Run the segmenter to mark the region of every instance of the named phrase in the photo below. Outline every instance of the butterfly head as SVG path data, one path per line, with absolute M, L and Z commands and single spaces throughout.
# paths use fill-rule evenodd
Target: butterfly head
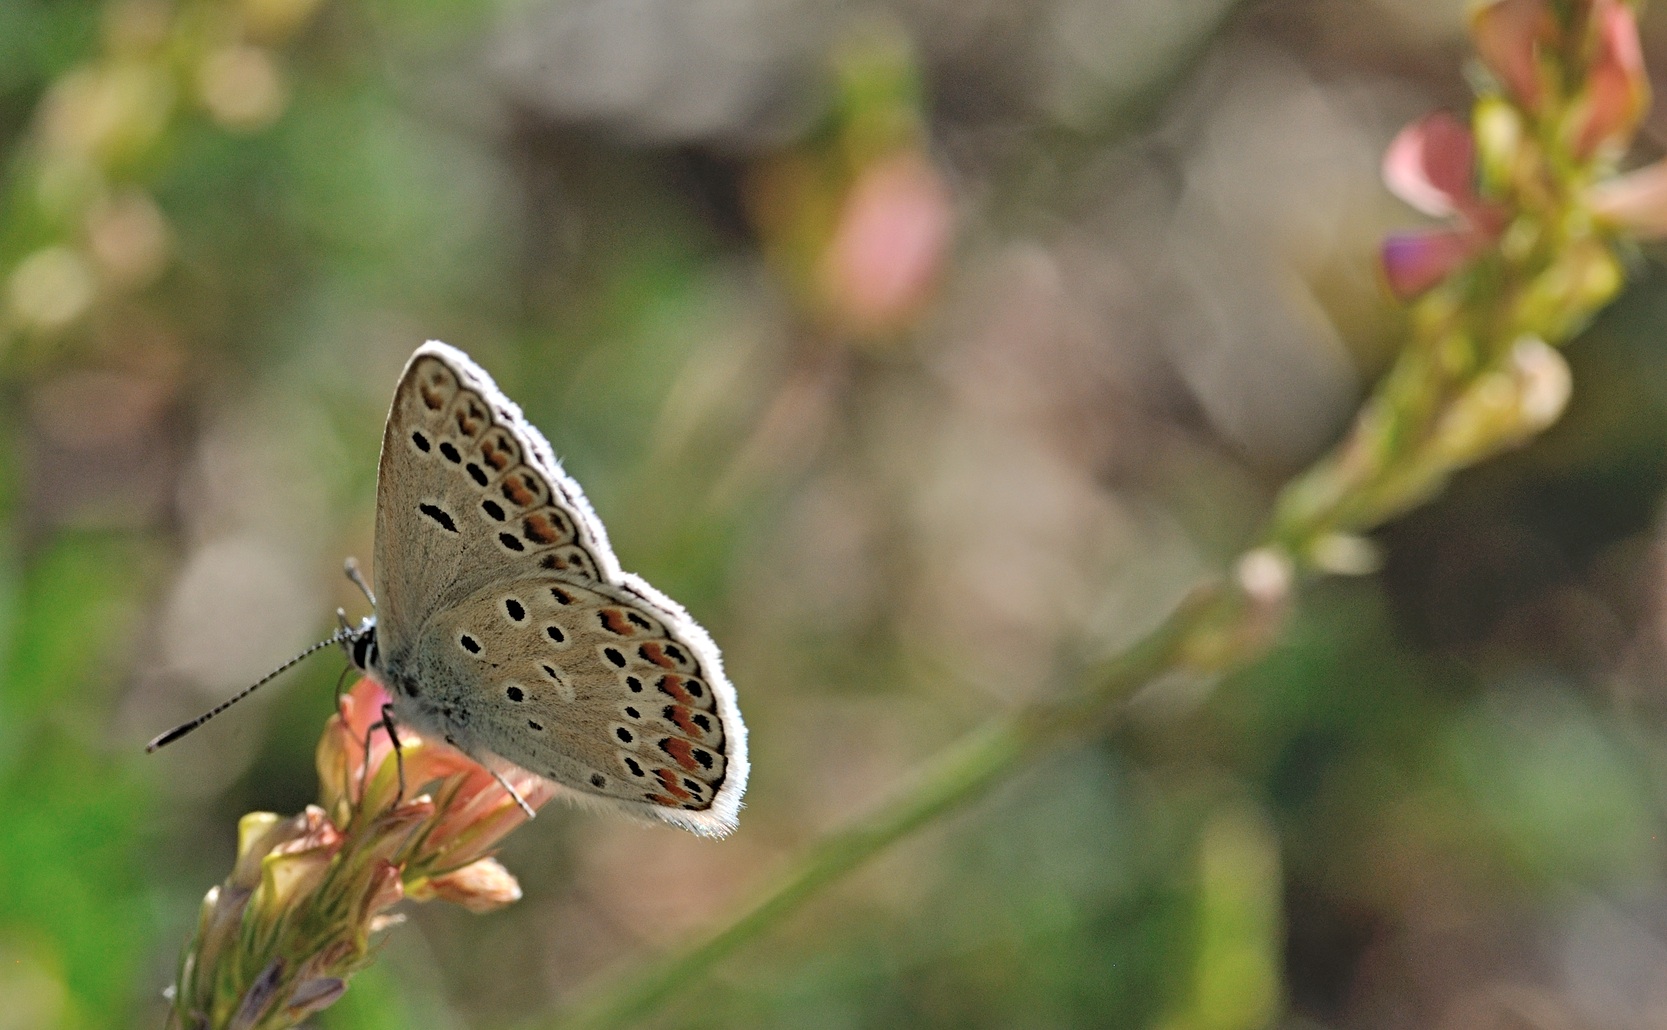
M 359 625 L 346 633 L 340 641 L 349 660 L 354 667 L 362 671 L 374 671 L 380 660 L 376 634 L 376 617 L 372 615 L 364 618 Z

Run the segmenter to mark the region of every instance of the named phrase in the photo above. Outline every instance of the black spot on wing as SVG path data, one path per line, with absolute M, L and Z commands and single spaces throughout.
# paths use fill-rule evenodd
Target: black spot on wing
M 418 510 L 432 520 L 445 530 L 452 533 L 459 532 L 451 515 L 437 505 L 426 503 L 421 503 Z

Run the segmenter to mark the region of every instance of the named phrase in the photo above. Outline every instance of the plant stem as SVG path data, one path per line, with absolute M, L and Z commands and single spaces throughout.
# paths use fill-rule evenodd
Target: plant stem
M 685 988 L 706 978 L 717 963 L 761 935 L 819 891 L 931 821 L 982 796 L 1037 753 L 1063 743 L 1102 734 L 1123 700 L 1160 676 L 1185 667 L 1189 647 L 1202 635 L 1220 630 L 1222 617 L 1247 611 L 1230 592 L 1214 587 L 1197 590 L 1152 631 L 1121 653 L 1086 672 L 1080 688 L 1063 698 L 1052 698 L 1019 708 L 973 731 L 935 758 L 912 784 L 858 823 L 825 838 L 798 860 L 783 878 L 726 926 L 693 945 L 633 974 L 564 1016 L 540 1025 L 592 1029 L 635 1025 Z

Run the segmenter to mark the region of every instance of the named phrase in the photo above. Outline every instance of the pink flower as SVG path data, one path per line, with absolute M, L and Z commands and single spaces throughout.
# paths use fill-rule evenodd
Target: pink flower
M 1400 131 L 1386 153 L 1382 172 L 1386 185 L 1402 199 L 1427 215 L 1450 218 L 1450 225 L 1393 234 L 1383 243 L 1382 258 L 1386 278 L 1392 290 L 1403 299 L 1411 298 L 1436 285 L 1493 244 L 1508 222 L 1508 214 L 1502 206 L 1482 199 L 1476 191 L 1476 145 L 1471 130 L 1450 114 L 1438 111 Z
M 851 327 L 861 332 L 885 332 L 907 325 L 927 303 L 936 284 L 950 239 L 953 220 L 949 192 L 939 173 L 921 153 L 910 150 L 874 161 L 859 172 L 842 202 L 832 238 L 821 262 L 821 288 L 832 309 Z
M 1588 192 L 1587 199 L 1592 210 L 1600 219 L 1637 237 L 1659 239 L 1667 236 L 1667 160 L 1661 160 L 1630 172 L 1595 184 Z
M 1651 100 L 1634 11 L 1620 0 L 1593 0 L 1591 12 L 1594 49 L 1586 68 L 1585 90 L 1576 98 L 1577 134 L 1573 149 L 1584 159 L 1603 150 L 1623 150 L 1631 139 Z
M 450 746 L 399 726 L 399 758 L 380 720 L 389 695 L 373 680 L 363 679 L 342 697 L 316 749 L 323 804 L 290 819 L 257 812 L 241 820 L 238 858 L 228 881 L 210 891 L 176 988 L 172 1025 L 289 1026 L 338 999 L 352 974 L 374 956 L 372 936 L 392 923 L 383 913 L 402 900 L 445 899 L 479 912 L 517 901 L 521 891 L 512 874 L 488 853 L 529 816 L 493 774 Z M 532 808 L 544 804 L 559 788 L 527 772 L 510 770 L 502 774 Z
M 1560 31 L 1556 17 L 1546 0 L 1500 0 L 1478 8 L 1472 19 L 1472 31 L 1479 57 L 1513 98 L 1526 110 L 1537 113 L 1547 98 L 1540 61 L 1542 51 L 1558 43 Z
M 1486 154 L 1479 159 L 1476 134 L 1450 115 L 1434 114 L 1404 129 L 1385 154 L 1384 179 L 1394 193 L 1427 214 L 1450 219 L 1448 225 L 1396 234 L 1387 239 L 1381 252 L 1387 281 L 1396 294 L 1406 300 L 1432 288 L 1495 246 L 1515 214 L 1545 215 L 1545 207 L 1583 199 L 1594 215 L 1618 228 L 1652 235 L 1667 232 L 1667 173 L 1650 169 L 1617 179 L 1605 179 L 1635 133 L 1651 99 L 1634 11 L 1624 0 L 1498 0 L 1479 9 L 1472 22 L 1479 54 L 1515 107 L 1487 97 L 1478 107 L 1476 126 L 1485 127 Z M 1479 164 L 1488 170 L 1489 197 L 1480 196 L 1477 186 Z M 1574 188 L 1561 200 L 1554 195 L 1558 185 Z

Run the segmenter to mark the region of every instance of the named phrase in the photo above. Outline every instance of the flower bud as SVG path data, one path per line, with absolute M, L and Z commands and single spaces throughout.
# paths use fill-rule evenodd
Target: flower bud
M 429 878 L 412 887 L 411 896 L 418 901 L 439 898 L 459 904 L 473 912 L 480 913 L 492 910 L 521 899 L 522 894 L 518 881 L 508 870 L 493 858 L 482 858 L 451 872 Z

